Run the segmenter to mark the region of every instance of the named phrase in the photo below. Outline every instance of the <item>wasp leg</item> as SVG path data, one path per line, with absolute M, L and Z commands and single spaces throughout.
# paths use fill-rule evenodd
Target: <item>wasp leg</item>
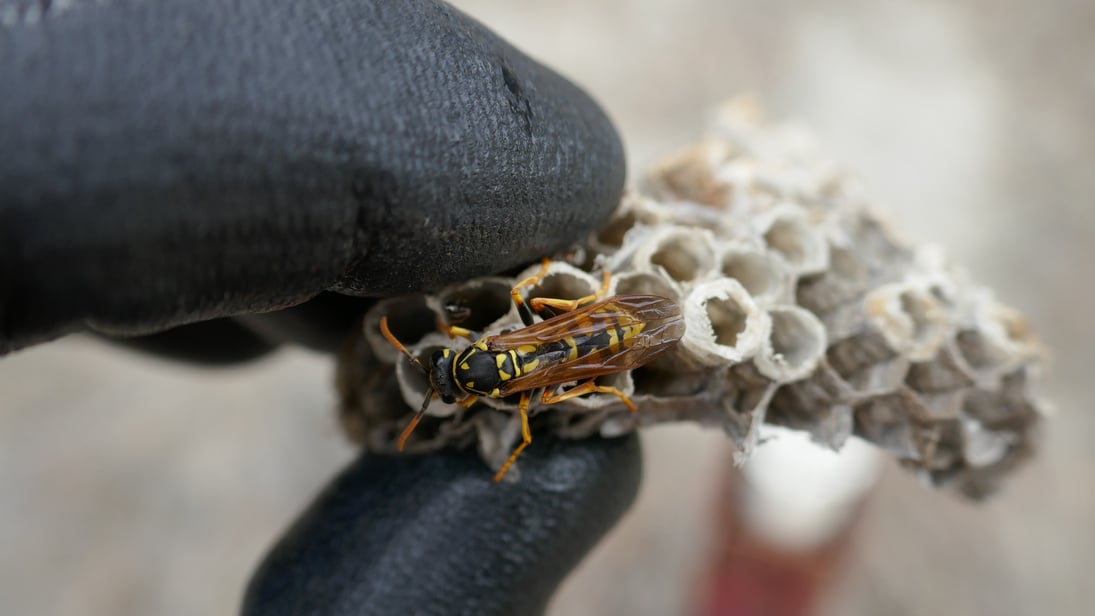
M 478 399 L 478 395 L 470 395 L 465 398 L 461 400 L 457 403 L 460 407 L 465 409 L 469 408 L 476 403 Z
M 476 341 L 479 337 L 472 331 L 465 328 L 452 325 L 448 325 L 438 322 L 437 325 L 437 329 L 451 338 L 462 337 L 472 342 Z
M 527 411 L 532 398 L 530 392 L 522 392 L 519 407 L 521 423 L 522 443 L 515 449 L 506 462 L 497 473 L 492 480 L 496 483 L 500 481 L 525 448 L 531 443 L 532 439 Z
M 569 399 L 591 393 L 603 393 L 616 395 L 627 408 L 633 413 L 637 410 L 634 404 L 624 392 L 614 387 L 596 385 L 594 380 L 589 380 L 567 391 L 560 393 L 545 390 L 541 397 L 541 402 L 544 406 L 558 403 Z
M 521 294 L 521 289 L 528 286 L 532 286 L 539 283 L 546 274 L 551 260 L 545 257 L 542 262 L 542 266 L 538 273 L 523 280 L 516 284 L 511 290 L 510 294 L 513 301 L 525 326 L 529 326 L 533 324 L 532 312 L 530 311 Z
M 548 298 L 533 298 L 528 302 L 532 310 L 538 314 L 541 314 L 549 309 L 554 311 L 554 313 L 568 312 L 573 310 L 580 306 L 597 300 L 605 295 L 609 287 L 611 276 L 606 270 L 603 274 L 603 281 L 601 286 L 595 293 L 573 300 L 567 300 Z

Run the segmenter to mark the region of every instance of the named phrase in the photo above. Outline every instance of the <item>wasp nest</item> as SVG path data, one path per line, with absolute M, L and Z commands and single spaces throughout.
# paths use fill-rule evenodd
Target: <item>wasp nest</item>
M 597 291 L 601 280 L 590 271 L 612 271 L 610 294 L 657 294 L 680 303 L 686 323 L 686 333 L 677 347 L 642 368 L 598 379 L 628 394 L 639 409 L 632 415 L 613 394 L 595 394 L 533 411 L 533 434 L 551 431 L 568 438 L 619 435 L 653 423 L 688 420 L 724 429 L 737 447 L 741 461 L 756 447 L 761 423 L 768 422 L 808 432 L 816 442 L 837 450 L 853 434 L 876 444 L 934 485 L 951 487 L 975 498 L 990 492 L 1006 473 L 1032 452 L 1034 429 L 1042 412 L 1029 387 L 1042 355 L 1025 319 L 944 259 L 937 247 L 905 245 L 866 203 L 851 180 L 821 155 L 804 132 L 791 126 L 766 126 L 752 101 L 737 101 L 720 110 L 712 137 L 654 167 L 604 228 L 550 267 L 547 277 L 527 291 L 531 297 L 577 298 Z M 346 349 L 339 370 L 343 422 L 352 438 L 372 451 L 389 451 L 429 385 L 423 376 L 379 335 L 378 321 L 387 314 L 394 334 L 421 358 L 444 346 L 459 348 L 468 343 L 439 334 L 436 323 L 454 322 L 487 335 L 522 326 L 508 293 L 515 281 L 537 271 L 537 266 L 512 278 L 488 277 L 457 284 L 434 295 L 392 298 L 380 302 L 365 318 L 364 335 Z M 477 445 L 487 463 L 498 469 L 520 438 L 515 400 L 483 399 L 469 410 L 435 401 L 406 448 L 411 453 Z

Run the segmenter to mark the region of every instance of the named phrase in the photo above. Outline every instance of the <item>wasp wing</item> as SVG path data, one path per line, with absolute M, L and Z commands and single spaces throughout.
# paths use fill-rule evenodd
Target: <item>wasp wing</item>
M 538 348 L 565 339 L 588 339 L 610 331 L 628 330 L 632 333 L 615 344 L 608 344 L 582 355 L 538 368 L 508 382 L 501 388 L 502 395 L 592 378 L 632 369 L 645 364 L 677 342 L 684 333 L 684 323 L 679 306 L 667 298 L 651 295 L 622 295 L 609 298 L 509 333 L 491 337 L 487 342 L 488 348 L 495 352 L 532 347 Z

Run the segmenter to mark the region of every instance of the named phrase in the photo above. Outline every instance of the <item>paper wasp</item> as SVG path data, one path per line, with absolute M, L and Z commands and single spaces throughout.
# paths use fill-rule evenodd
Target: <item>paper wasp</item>
M 631 400 L 617 388 L 595 384 L 596 377 L 638 368 L 673 346 L 685 332 L 680 308 L 671 300 L 657 295 L 619 295 L 603 299 L 611 277 L 605 272 L 602 287 L 594 294 L 572 300 L 535 297 L 526 301 L 520 290 L 536 285 L 546 275 L 550 261 L 545 259 L 539 273 L 519 282 L 510 292 L 525 328 L 481 338 L 465 328 L 448 325 L 438 326 L 452 336 L 466 337 L 473 343 L 463 350 L 439 349 L 425 365 L 399 342 L 388 328 L 386 315 L 379 321 L 383 336 L 427 376 L 429 384 L 424 401 L 399 438 L 397 448 L 401 451 L 435 396 L 447 403 L 457 402 L 467 409 L 480 397 L 503 398 L 518 393 L 522 441 L 494 477 L 497 483 L 532 440 L 527 412 L 534 399 L 546 406 L 594 392 L 616 395 L 631 412 L 637 410 Z M 534 323 L 534 313 L 544 319 Z M 567 390 L 563 386 L 578 383 Z

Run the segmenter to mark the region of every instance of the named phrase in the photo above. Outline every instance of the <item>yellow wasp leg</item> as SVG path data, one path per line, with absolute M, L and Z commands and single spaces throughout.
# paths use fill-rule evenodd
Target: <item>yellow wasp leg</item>
M 529 304 L 533 311 L 540 313 L 546 306 L 561 312 L 569 312 L 580 306 L 597 300 L 605 295 L 609 287 L 611 277 L 608 271 L 603 272 L 603 281 L 601 286 L 595 293 L 573 300 L 565 300 L 539 297 L 529 300 Z
M 448 336 L 450 338 L 462 337 L 471 341 L 476 341 L 476 335 L 470 330 L 465 328 L 452 325 L 446 325 L 438 321 L 437 325 L 437 329 Z
M 465 398 L 461 400 L 457 403 L 460 407 L 465 409 L 469 408 L 476 403 L 478 399 L 478 395 L 470 395 Z
M 627 408 L 633 413 L 637 410 L 634 404 L 625 393 L 615 387 L 601 386 L 596 385 L 594 381 L 590 380 L 583 383 L 563 393 L 555 393 L 545 389 L 540 401 L 544 405 L 555 404 L 572 398 L 591 393 L 603 393 L 616 395 Z
M 539 283 L 546 274 L 551 260 L 545 257 L 542 262 L 542 266 L 538 273 L 519 282 L 512 288 L 510 293 L 512 300 L 519 311 L 524 303 L 521 293 L 521 289 L 528 286 L 532 286 Z
M 532 441 L 531 432 L 529 426 L 529 421 L 527 412 L 531 399 L 529 392 L 523 392 L 519 404 L 519 410 L 521 421 L 522 443 L 515 449 L 506 462 L 492 479 L 496 483 L 500 481 L 522 452 Z

